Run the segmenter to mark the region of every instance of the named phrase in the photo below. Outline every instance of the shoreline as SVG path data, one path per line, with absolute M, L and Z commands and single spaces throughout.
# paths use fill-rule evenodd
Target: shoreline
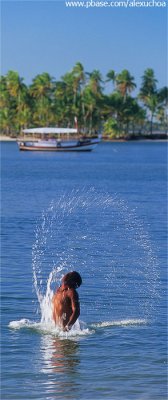
M 102 138 L 102 142 L 106 143 L 107 142 L 114 142 L 112 143 L 119 142 L 140 142 L 144 141 L 157 142 L 166 142 L 168 141 L 168 137 L 167 139 L 163 138 L 164 139 L 152 138 L 153 139 L 149 138 L 129 139 L 130 140 L 122 139 L 110 139 Z M 18 140 L 21 141 L 25 141 L 25 137 L 11 138 L 10 136 L 0 135 L 0 142 L 17 142 Z M 29 141 L 33 141 L 32 137 L 26 137 L 26 140 Z
M 7 136 L 1 135 L 0 137 L 0 141 L 16 141 L 17 139 L 16 138 L 12 138 Z

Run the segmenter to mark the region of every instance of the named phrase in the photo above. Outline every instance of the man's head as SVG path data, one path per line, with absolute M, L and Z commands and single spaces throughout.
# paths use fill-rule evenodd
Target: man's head
M 73 271 L 68 273 L 63 277 L 62 282 L 63 284 L 67 285 L 71 288 L 78 288 L 82 283 L 82 279 L 79 273 L 75 271 Z

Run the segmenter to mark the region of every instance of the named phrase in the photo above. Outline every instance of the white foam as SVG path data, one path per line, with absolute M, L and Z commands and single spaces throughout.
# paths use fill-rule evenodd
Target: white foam
M 77 321 L 69 332 L 64 332 L 58 327 L 56 327 L 54 323 L 35 322 L 27 319 L 20 319 L 22 320 L 15 321 L 11 321 L 8 326 L 9 328 L 17 330 L 25 328 L 30 329 L 32 329 L 40 333 L 44 334 L 48 334 L 59 337 L 64 338 L 69 338 L 79 336 L 83 336 L 94 333 L 94 332 L 93 328 L 92 330 L 88 328 L 78 321 Z
M 91 327 L 96 328 L 101 328 L 113 326 L 123 326 L 138 325 L 147 324 L 147 320 L 143 319 L 124 319 L 126 320 L 122 320 L 106 321 L 102 322 L 93 324 L 91 324 Z
M 10 329 L 18 330 L 24 328 L 33 330 L 43 335 L 50 335 L 58 337 L 64 339 L 68 339 L 80 336 L 86 336 L 95 333 L 95 329 L 99 328 L 114 327 L 120 326 L 121 327 L 141 325 L 145 325 L 149 322 L 144 319 L 127 319 L 121 320 L 107 321 L 96 323 L 90 324 L 88 328 L 87 325 L 81 321 L 77 320 L 72 329 L 68 332 L 64 332 L 58 327 L 56 327 L 54 323 L 50 322 L 46 323 L 41 321 L 42 322 L 37 322 L 31 321 L 27 319 L 23 319 L 16 321 L 11 321 L 8 325 Z
M 8 328 L 17 329 L 23 328 L 25 327 L 29 327 L 34 324 L 34 323 L 27 319 L 20 319 L 22 320 L 11 321 L 8 326 L 10 327 Z

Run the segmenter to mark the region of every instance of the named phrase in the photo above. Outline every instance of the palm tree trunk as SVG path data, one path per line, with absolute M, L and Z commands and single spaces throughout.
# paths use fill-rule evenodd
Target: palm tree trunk
M 152 136 L 153 132 L 153 113 L 151 113 L 151 117 L 150 126 L 150 133 Z

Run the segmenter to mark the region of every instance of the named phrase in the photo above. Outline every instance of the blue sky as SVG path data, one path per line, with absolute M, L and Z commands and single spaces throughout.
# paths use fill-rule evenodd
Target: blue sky
M 113 69 L 118 73 L 127 68 L 135 78 L 138 88 L 145 68 L 153 68 L 158 80 L 158 87 L 166 86 L 166 59 L 167 45 L 166 8 L 132 8 L 128 9 L 120 8 L 67 8 L 64 1 L 36 1 L 28 0 L 12 1 L 2 0 L 2 11 L 1 15 L 2 29 L 1 73 L 6 74 L 8 70 L 16 70 L 28 85 L 36 75 L 46 71 L 57 79 L 72 68 L 78 60 L 84 65 L 85 71 L 90 72 L 95 69 L 100 70 L 104 78 L 109 70 Z

